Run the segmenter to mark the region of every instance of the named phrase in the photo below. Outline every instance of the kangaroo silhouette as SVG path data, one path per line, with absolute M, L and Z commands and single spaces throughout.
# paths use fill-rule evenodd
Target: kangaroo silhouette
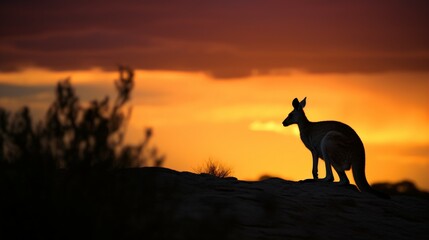
M 298 124 L 301 139 L 304 144 L 312 153 L 313 165 L 312 171 L 313 179 L 322 181 L 331 182 L 335 181 L 331 167 L 332 165 L 340 177 L 339 184 L 348 186 L 349 182 L 345 171 L 352 169 L 353 176 L 356 184 L 361 192 L 367 192 L 382 198 L 390 198 L 387 194 L 382 193 L 375 190 L 368 184 L 365 174 L 365 153 L 364 146 L 360 138 L 354 130 L 349 126 L 343 123 L 336 121 L 326 121 L 312 122 L 307 119 L 303 109 L 306 104 L 306 97 L 300 103 L 296 97 L 292 102 L 293 109 L 283 122 L 283 126 L 288 126 L 292 124 Z M 318 179 L 318 162 L 319 158 L 325 161 L 326 175 L 323 179 Z

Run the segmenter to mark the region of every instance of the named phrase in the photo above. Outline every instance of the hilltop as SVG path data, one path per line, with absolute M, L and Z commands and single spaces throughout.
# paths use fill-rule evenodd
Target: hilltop
M 241 181 L 235 178 L 218 178 L 211 175 L 186 172 L 178 172 L 170 169 L 153 167 L 115 170 L 106 172 L 79 172 L 57 171 L 43 188 L 28 177 L 12 171 L 4 172 L 1 177 L 2 200 L 1 209 L 2 238 L 8 235 L 13 239 L 31 238 L 36 239 L 75 239 L 79 238 L 98 239 L 390 239 L 425 239 L 429 234 L 429 198 L 400 195 L 395 195 L 389 200 L 382 199 L 360 192 L 353 186 L 342 187 L 327 183 L 313 183 L 288 181 L 278 178 L 269 178 L 259 181 Z

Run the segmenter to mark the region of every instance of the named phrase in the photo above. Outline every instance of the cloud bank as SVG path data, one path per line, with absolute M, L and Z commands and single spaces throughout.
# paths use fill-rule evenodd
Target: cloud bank
M 393 0 L 388 2 L 360 1 L 250 1 L 246 0 L 224 1 L 137 1 L 133 0 L 115 1 L 111 0 L 97 1 L 70 0 L 60 1 L 48 0 L 44 1 L 5 1 L 0 8 L 0 71 L 14 71 L 30 66 L 42 67 L 57 70 L 76 70 L 97 67 L 110 70 L 120 63 L 126 63 L 137 69 L 158 70 L 203 71 L 219 78 L 225 78 L 246 76 L 254 72 L 266 72 L 276 69 L 298 69 L 310 72 L 333 72 L 337 73 L 395 71 L 429 71 L 429 5 L 427 1 L 403 1 Z

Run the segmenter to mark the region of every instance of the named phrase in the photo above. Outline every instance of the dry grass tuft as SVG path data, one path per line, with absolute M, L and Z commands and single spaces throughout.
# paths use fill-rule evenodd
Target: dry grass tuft
M 207 160 L 204 165 L 196 170 L 196 172 L 201 174 L 202 173 L 212 175 L 217 177 L 222 178 L 230 177 L 232 172 L 231 168 L 227 167 L 220 163 L 211 159 Z

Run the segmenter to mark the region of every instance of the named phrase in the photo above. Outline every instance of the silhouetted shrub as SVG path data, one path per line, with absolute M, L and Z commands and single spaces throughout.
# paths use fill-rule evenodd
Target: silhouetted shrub
M 29 108 L 25 107 L 13 114 L 0 107 L 0 164 L 45 169 L 59 168 L 72 169 L 104 169 L 130 167 L 150 165 L 161 166 L 164 160 L 164 156 L 159 156 L 157 149 L 149 145 L 152 134 L 152 129 L 146 129 L 142 141 L 136 145 L 123 144 L 127 125 L 131 115 L 131 107 L 127 106 L 134 84 L 134 73 L 130 68 L 120 67 L 119 72 L 119 79 L 115 81 L 117 95 L 112 104 L 108 96 L 101 100 L 93 100 L 86 106 L 80 102 L 69 79 L 58 82 L 56 89 L 56 98 L 50 106 L 44 119 L 36 125 L 33 124 Z
M 393 183 L 377 183 L 372 185 L 373 188 L 379 191 L 384 192 L 390 195 L 403 195 L 414 196 L 429 199 L 429 193 L 425 191 L 421 190 L 411 181 L 407 180 L 404 180 L 399 182 Z
M 207 174 L 221 178 L 225 178 L 230 176 L 232 172 L 233 171 L 229 168 L 224 166 L 218 162 L 216 162 L 211 159 L 209 159 L 206 163 L 205 161 L 205 165 L 196 170 L 196 172 L 201 174 L 202 173 Z

